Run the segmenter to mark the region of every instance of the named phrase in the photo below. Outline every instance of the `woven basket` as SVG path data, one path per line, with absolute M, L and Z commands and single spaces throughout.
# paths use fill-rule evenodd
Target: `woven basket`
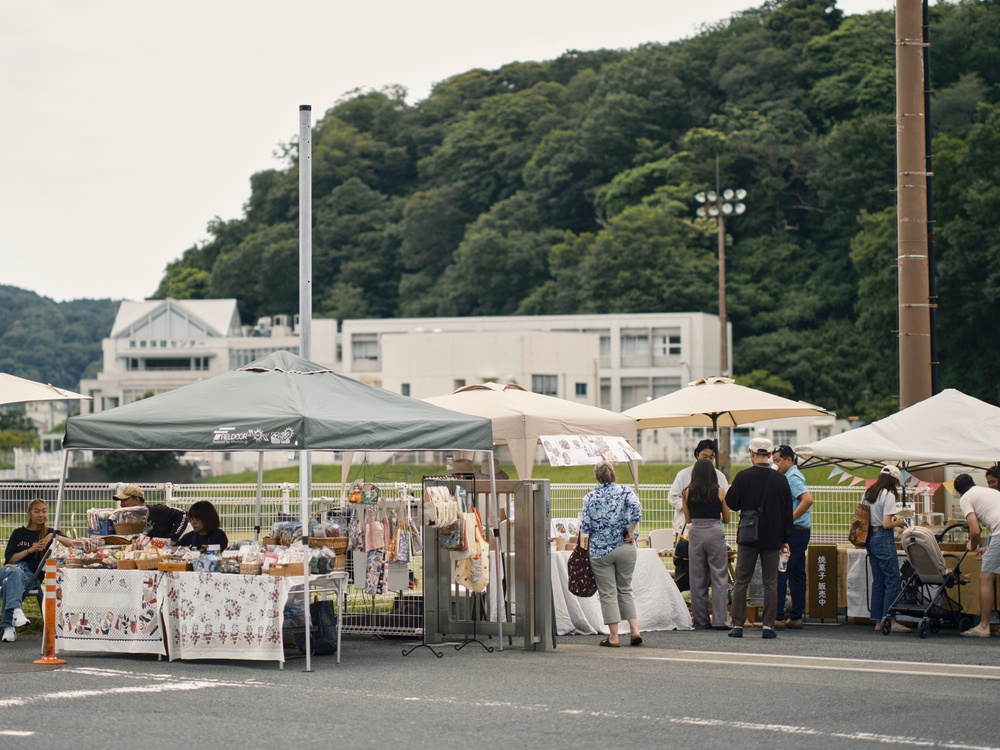
M 315 537 L 309 536 L 309 546 L 312 548 L 322 548 L 324 547 L 331 548 L 337 556 L 346 552 L 349 541 L 347 537 Z
M 174 560 L 161 558 L 158 562 L 157 569 L 164 572 L 184 572 L 192 570 L 191 563 L 183 560 Z
M 134 560 L 137 569 L 142 570 L 154 570 L 158 569 L 159 557 L 155 558 L 138 558 Z
M 107 535 L 102 537 L 103 545 L 117 546 L 131 545 L 131 540 L 120 536 L 112 535 Z
M 146 523 L 139 521 L 141 522 L 119 522 L 114 524 L 114 530 L 116 535 L 134 535 L 142 533 L 146 527 Z
M 261 543 L 266 546 L 276 546 L 278 543 L 277 537 L 273 536 L 265 536 L 261 538 Z
M 244 564 L 246 563 L 240 565 L 240 574 L 245 575 L 261 575 L 262 571 L 262 563 L 250 564 Z
M 120 570 L 137 570 L 138 568 L 137 563 L 135 559 L 121 559 L 117 561 L 117 568 Z

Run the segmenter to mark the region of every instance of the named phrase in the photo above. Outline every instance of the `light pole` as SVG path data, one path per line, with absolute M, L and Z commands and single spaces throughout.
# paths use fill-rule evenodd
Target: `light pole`
M 741 188 L 735 190 L 727 188 L 721 191 L 698 192 L 694 197 L 700 205 L 695 212 L 701 218 L 713 217 L 717 219 L 718 239 L 719 305 L 720 333 L 720 375 L 726 376 L 729 370 L 728 357 L 728 339 L 726 305 L 725 259 L 725 217 L 741 215 L 745 212 L 746 206 L 742 201 L 746 196 L 746 190 Z M 728 472 L 729 460 L 728 430 L 722 429 L 718 437 L 718 462 L 724 472 Z

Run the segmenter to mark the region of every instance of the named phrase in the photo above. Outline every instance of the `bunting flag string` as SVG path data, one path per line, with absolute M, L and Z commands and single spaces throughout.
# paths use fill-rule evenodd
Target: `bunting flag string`
M 939 486 L 943 486 L 949 493 L 954 493 L 954 480 L 944 482 Z
M 844 473 L 844 470 L 838 466 L 833 466 L 829 475 L 827 479 L 831 479 Z
M 837 480 L 839 484 L 841 484 L 852 477 L 853 476 L 845 471 L 840 476 Z
M 864 477 L 854 476 L 851 481 L 849 485 L 850 486 L 852 487 L 865 480 L 862 478 Z

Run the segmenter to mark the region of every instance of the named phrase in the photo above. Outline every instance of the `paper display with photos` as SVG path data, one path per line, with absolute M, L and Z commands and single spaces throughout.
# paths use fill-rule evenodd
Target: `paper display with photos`
M 615 462 L 634 460 L 642 460 L 641 455 L 633 449 L 623 437 L 613 436 L 554 435 L 556 436 L 541 436 L 542 445 L 551 466 L 593 465 L 604 459 Z

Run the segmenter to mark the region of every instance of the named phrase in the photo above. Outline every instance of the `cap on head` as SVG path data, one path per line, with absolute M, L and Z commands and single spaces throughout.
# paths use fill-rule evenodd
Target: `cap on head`
M 768 438 L 752 438 L 749 443 L 749 451 L 754 454 L 761 455 L 770 455 L 773 451 L 773 442 Z
M 144 494 L 142 489 L 139 485 L 133 484 L 127 484 L 123 491 L 113 496 L 115 500 L 122 501 L 134 497 L 144 501 Z
M 899 482 L 901 477 L 900 471 L 898 467 L 886 464 L 888 465 L 884 465 L 880 471 L 880 475 L 888 475 L 892 477 L 895 481 Z

